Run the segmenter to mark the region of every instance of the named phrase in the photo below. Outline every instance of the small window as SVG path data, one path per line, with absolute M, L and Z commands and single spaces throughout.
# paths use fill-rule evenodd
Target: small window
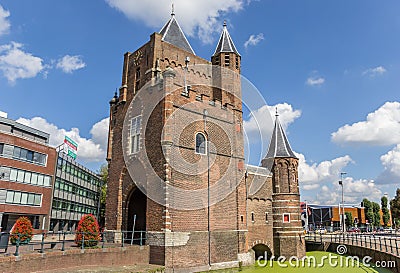
M 140 148 L 140 138 L 141 120 L 141 116 L 137 116 L 137 117 L 132 118 L 131 123 L 130 138 L 131 144 L 130 142 L 131 150 L 131 154 L 134 154 L 139 152 Z
M 244 216 L 242 215 L 240 216 L 241 222 L 242 224 L 244 221 Z
M 284 213 L 283 216 L 283 223 L 290 223 L 290 214 L 288 213 Z
M 268 222 L 268 213 L 266 211 L 265 216 L 265 221 Z
M 254 222 L 255 222 L 255 217 L 254 212 L 251 212 L 251 221 Z
M 3 143 L 0 143 L 0 155 L 4 154 L 3 153 L 4 145 Z
M 230 58 L 229 54 L 225 54 L 225 66 L 230 66 Z
M 206 140 L 205 136 L 201 133 L 197 133 L 196 136 L 196 153 L 199 154 L 206 154 Z

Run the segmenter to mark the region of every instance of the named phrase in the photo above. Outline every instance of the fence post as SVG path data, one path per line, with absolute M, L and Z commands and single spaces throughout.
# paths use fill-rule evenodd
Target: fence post
M 84 232 L 82 232 L 82 240 L 81 249 L 84 249 Z
M 100 234 L 102 239 L 102 248 L 104 248 L 105 236 L 105 232 L 101 232 Z
M 379 241 L 380 251 L 382 251 L 382 246 L 381 237 L 379 237 Z
M 398 257 L 399 255 L 399 251 L 397 243 L 397 238 L 395 238 L 396 251 L 397 255 Z
M 14 255 L 15 256 L 19 256 L 19 251 L 20 239 L 20 235 L 21 234 L 17 233 L 16 248 Z
M 65 232 L 64 230 L 63 235 L 62 244 L 61 251 L 64 251 L 65 249 Z
M 388 251 L 387 242 L 387 238 L 384 238 L 385 250 L 387 253 Z
M 374 249 L 377 250 L 376 238 L 377 237 L 373 236 L 374 240 Z
M 390 236 L 389 240 L 390 244 L 390 249 L 392 254 L 394 254 L 393 249 L 392 243 L 392 239 Z
M 123 248 L 124 246 L 124 238 L 125 240 L 124 235 L 123 231 L 121 231 L 122 245 Z
M 44 232 L 42 233 L 41 246 L 40 253 L 44 253 L 44 241 L 45 233 Z

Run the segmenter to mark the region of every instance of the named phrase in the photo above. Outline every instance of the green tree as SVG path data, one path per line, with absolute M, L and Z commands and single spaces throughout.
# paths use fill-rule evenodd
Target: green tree
M 371 201 L 370 201 L 366 198 L 363 199 L 363 203 L 365 214 L 365 216 L 369 223 L 372 224 L 374 223 L 374 215 Z
M 381 218 L 380 211 L 381 209 L 379 204 L 375 202 L 372 202 L 373 216 L 373 225 L 376 227 L 380 226 L 380 222 Z
M 100 176 L 103 184 L 102 185 L 100 199 L 100 207 L 99 220 L 100 226 L 104 226 L 105 222 L 105 214 L 106 200 L 107 190 L 108 170 L 108 166 L 107 164 L 103 164 L 100 168 L 99 173 Z
M 345 212 L 345 214 L 346 220 L 345 218 L 346 226 L 348 227 L 352 227 L 354 223 L 353 222 L 353 217 L 351 212 Z
M 399 187 L 396 191 L 396 196 L 390 202 L 390 208 L 393 220 L 396 223 L 396 227 L 399 227 L 400 221 L 400 189 Z
M 388 200 L 386 196 L 383 196 L 381 199 L 382 218 L 383 222 L 383 226 L 387 227 L 389 223 L 390 226 L 389 219 L 390 221 L 390 216 L 388 206 Z

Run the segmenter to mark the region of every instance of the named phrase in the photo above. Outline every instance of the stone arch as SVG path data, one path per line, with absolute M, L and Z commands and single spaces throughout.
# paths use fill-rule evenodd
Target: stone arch
M 256 241 L 255 243 L 254 241 L 252 248 L 251 248 L 254 252 L 254 256 L 255 260 L 260 259 L 264 259 L 262 260 L 268 259 L 272 257 L 272 251 L 270 247 L 263 241 Z
M 133 243 L 139 243 L 140 231 L 147 231 L 147 197 L 137 186 L 133 185 L 129 187 L 128 195 L 125 202 L 126 206 L 125 208 L 126 230 L 128 231 L 127 238 L 132 239 L 132 231 L 134 230 L 133 238 L 136 239 Z

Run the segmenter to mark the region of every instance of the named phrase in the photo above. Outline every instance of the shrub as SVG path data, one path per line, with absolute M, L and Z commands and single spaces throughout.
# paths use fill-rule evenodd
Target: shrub
M 12 244 L 16 244 L 19 237 L 20 244 L 25 244 L 29 243 L 33 236 L 33 230 L 31 222 L 27 217 L 19 217 L 16 222 L 11 231 L 10 241 Z
M 84 242 L 84 247 L 92 247 L 97 245 L 100 240 L 100 236 L 99 225 L 96 218 L 91 214 L 88 214 L 83 216 L 79 222 L 76 230 L 75 241 L 76 244 L 81 247 L 82 245 L 82 238 Z

